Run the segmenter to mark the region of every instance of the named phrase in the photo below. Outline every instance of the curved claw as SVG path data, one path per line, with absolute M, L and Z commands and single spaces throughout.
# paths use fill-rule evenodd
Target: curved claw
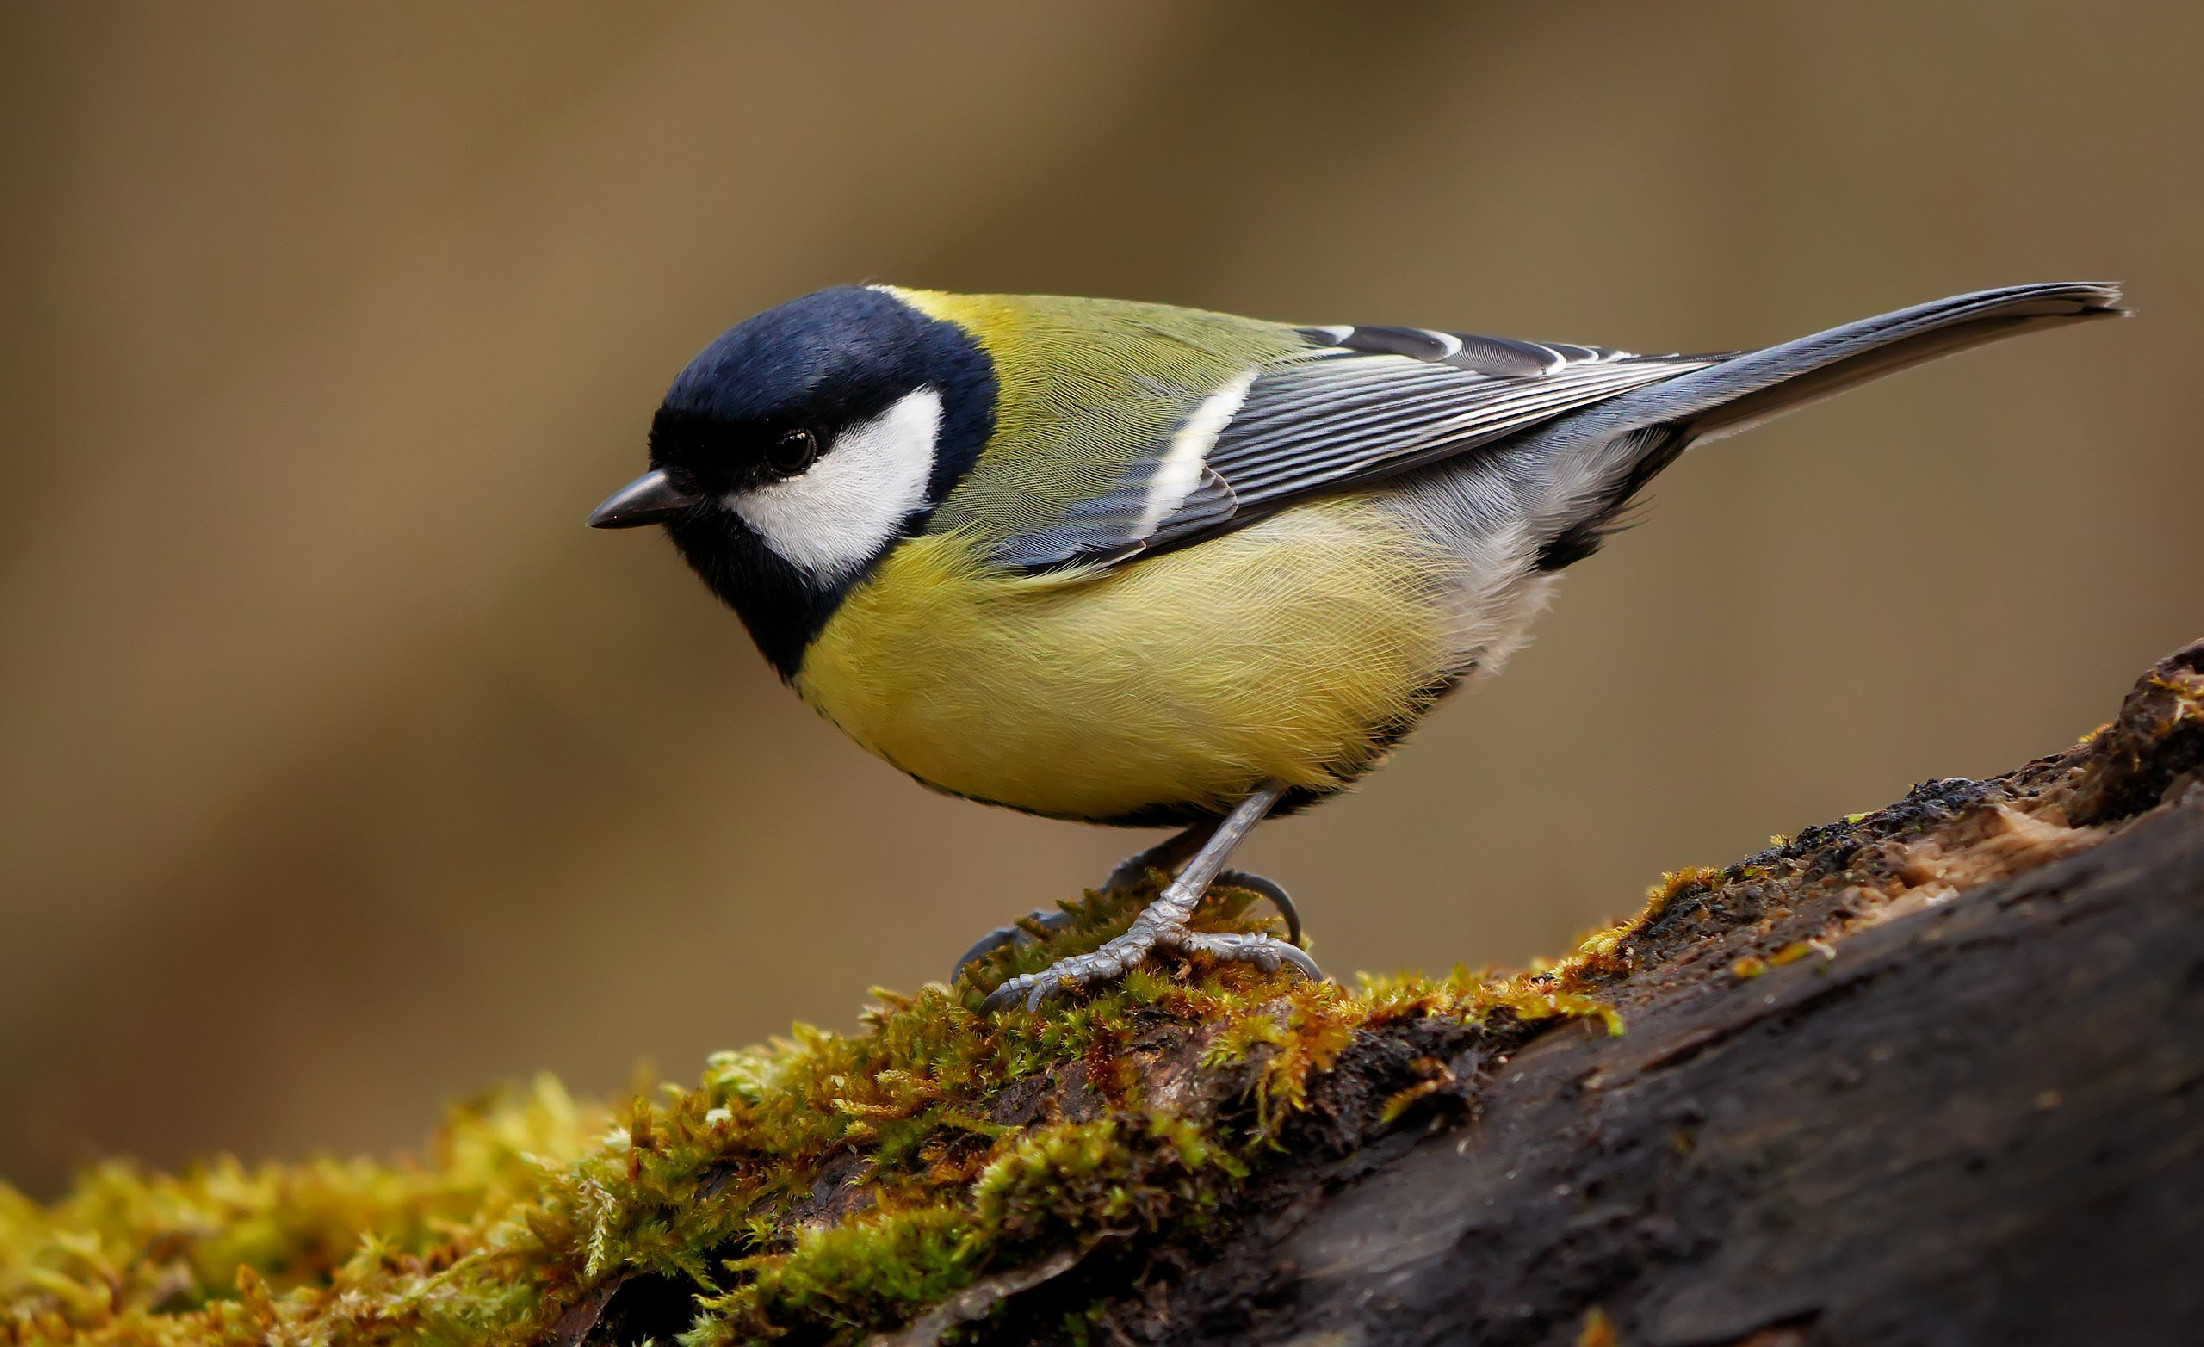
M 1036 1012 L 1053 995 L 1062 989 L 1061 980 L 1049 970 L 1038 974 L 1027 974 L 1007 980 L 984 999 L 981 1006 L 981 1014 L 993 1014 L 1009 1008 L 1022 1000 L 1027 1012 Z
M 996 951 L 1022 941 L 1030 941 L 1034 938 L 1020 926 L 999 927 L 984 935 L 957 959 L 948 983 L 953 986 L 970 965 Z M 1052 932 L 1069 925 L 1072 920 L 1070 915 L 1059 910 L 1054 912 L 1036 909 L 1027 918 Z
M 986 956 L 1015 942 L 1024 933 L 1015 926 L 999 927 L 985 934 L 972 944 L 955 962 L 949 982 L 952 986 L 962 977 L 968 967 Z
M 1258 893 L 1269 901 L 1284 919 L 1288 931 L 1287 942 L 1297 947 L 1303 944 L 1301 921 L 1296 907 L 1286 890 L 1274 881 L 1245 871 L 1231 870 L 1222 872 L 1212 881 L 1212 886 L 1220 885 L 1237 888 Z
M 1189 933 L 1180 938 L 1180 947 L 1190 952 L 1199 951 L 1225 961 L 1252 963 L 1267 973 L 1288 965 L 1313 981 L 1322 981 L 1324 976 L 1312 957 L 1298 947 L 1267 935 L 1249 934 L 1245 935 Z

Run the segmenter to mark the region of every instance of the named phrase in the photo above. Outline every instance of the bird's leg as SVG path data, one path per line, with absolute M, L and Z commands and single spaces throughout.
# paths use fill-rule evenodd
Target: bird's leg
M 1103 892 L 1122 892 L 1138 887 L 1152 868 L 1171 876 L 1214 835 L 1222 820 L 1209 820 L 1188 828 L 1126 859 L 1113 869 L 1103 885 Z M 1301 942 L 1301 923 L 1296 908 L 1285 888 L 1273 881 L 1246 871 L 1228 870 L 1218 873 L 1211 883 L 1255 892 L 1273 904 L 1288 926 L 1287 942 L 1298 946 Z M 1052 929 L 1069 919 L 1059 915 L 1059 920 L 1049 924 Z
M 1207 819 L 1133 855 L 1113 868 L 1101 887 L 1105 893 L 1126 891 L 1143 882 L 1150 867 L 1172 873 L 1210 837 L 1218 823 Z M 1027 930 L 1016 924 L 989 931 L 958 958 L 949 981 L 952 986 L 971 964 L 1004 947 L 1033 939 Z M 1073 919 L 1068 912 L 1035 909 L 1027 919 L 1051 933 L 1070 925 Z
M 1180 866 L 1213 836 L 1222 820 L 1209 820 L 1186 829 L 1126 859 L 1113 869 L 1103 887 L 1105 892 L 1130 890 L 1141 883 L 1150 868 L 1174 875 Z M 1213 877 L 1212 884 L 1248 890 L 1267 898 L 1288 925 L 1287 943 L 1299 946 L 1302 941 L 1302 929 L 1298 911 L 1286 890 L 1274 881 L 1247 871 L 1225 870 Z
M 1258 788 L 1218 824 L 1172 882 L 1135 919 L 1124 933 L 1088 954 L 1062 959 L 1040 972 L 1011 978 L 989 995 L 981 1009 L 992 1013 L 1023 1001 L 1028 1010 L 1036 1010 L 1051 995 L 1067 986 L 1083 986 L 1119 976 L 1159 949 L 1206 953 L 1219 959 L 1254 963 L 1268 971 L 1288 963 L 1313 979 L 1323 976 L 1313 961 L 1298 947 L 1265 935 L 1195 933 L 1186 926 L 1209 885 L 1219 877 L 1232 852 L 1279 801 L 1286 788 L 1273 781 Z
M 1122 892 L 1137 888 L 1145 879 L 1149 870 L 1159 870 L 1168 876 L 1176 873 L 1216 832 L 1222 820 L 1211 819 L 1199 822 L 1125 859 L 1112 869 L 1102 885 L 1103 892 Z
M 1221 820 L 1199 822 L 1125 859 L 1112 869 L 1100 888 L 1103 893 L 1122 893 L 1136 888 L 1146 880 L 1149 870 L 1156 870 L 1173 875 L 1216 832 Z M 1288 891 L 1274 881 L 1248 872 L 1232 870 L 1219 873 L 1211 883 L 1252 891 L 1266 898 L 1286 921 L 1288 944 L 1301 945 L 1303 926 Z M 949 983 L 953 985 L 970 965 L 1001 948 L 1034 939 L 1023 924 L 1000 927 L 982 936 L 956 960 Z M 1052 933 L 1070 925 L 1074 919 L 1067 911 L 1035 909 L 1026 920 Z

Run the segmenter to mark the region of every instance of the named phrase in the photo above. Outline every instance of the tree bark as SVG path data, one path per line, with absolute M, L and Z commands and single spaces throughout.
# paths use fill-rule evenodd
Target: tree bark
M 2204 742 L 2204 642 L 2169 657 L 2141 681 L 2118 722 L 2077 748 L 1989 782 L 1932 781 L 1881 815 L 1824 828 L 1680 891 L 1635 937 L 1628 968 L 1603 991 L 1627 1018 L 1627 1033 L 1608 1038 L 1580 1020 L 1494 1060 L 1455 1060 L 1459 1091 L 1418 1128 L 1384 1130 L 1347 1108 L 1326 1122 L 1336 1145 L 1270 1180 L 1233 1236 L 1121 1304 L 1103 1326 L 1121 1338 L 1182 1343 L 1657 1345 L 2204 1342 Z M 1341 1060 L 1339 1075 L 1362 1069 L 1379 1045 L 1363 1043 Z
M 1670 875 L 1641 914 L 1544 970 L 1491 979 L 1406 979 L 1356 992 L 1253 970 L 1184 964 L 1038 1016 L 977 1014 L 985 978 L 882 999 L 860 1029 L 718 1058 L 695 1089 L 665 1088 L 613 1115 L 578 1108 L 555 1086 L 456 1113 L 430 1164 L 213 1165 L 172 1177 L 105 1165 L 50 1209 L 0 1189 L 0 1344 L 494 1341 L 606 1347 L 689 1341 L 912 1347 L 1056 1341 L 1357 1347 L 1470 1342 L 1528 1347 L 1803 1347 L 1807 1344 L 2190 1344 L 2204 1335 L 2204 642 L 2149 670 L 2109 725 L 2079 745 L 1988 781 L 1932 780 L 1887 809 L 1825 825 L 1725 868 Z M 1053 939 L 1099 941 L 1138 906 L 1134 896 L 1092 895 Z M 985 977 L 1060 952 L 1045 946 L 999 952 Z M 1243 922 L 1228 889 L 1205 920 Z

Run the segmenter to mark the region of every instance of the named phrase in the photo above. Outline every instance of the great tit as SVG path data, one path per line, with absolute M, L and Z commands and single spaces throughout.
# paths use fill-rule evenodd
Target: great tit
M 1633 496 L 1684 450 L 1892 371 L 2009 335 L 2122 313 L 2114 285 L 2053 282 L 1982 291 L 1901 310 L 1758 351 L 1678 356 L 1391 326 L 1296 326 L 1149 303 L 1081 298 L 953 294 L 880 285 L 827 288 L 752 317 L 713 341 L 676 377 L 649 429 L 650 471 L 605 500 L 588 522 L 603 529 L 661 524 L 708 587 L 735 610 L 781 679 L 861 745 L 933 789 L 1053 818 L 1184 830 L 1118 868 L 1113 883 L 1155 867 L 1177 874 L 1119 939 L 996 988 L 990 1010 L 1116 976 L 1162 949 L 1318 973 L 1296 942 L 1189 931 L 1186 922 L 1238 843 L 1257 822 L 1338 793 L 1373 768 L 1443 695 L 1498 670 L 1548 601 L 1560 571 L 1592 554 Z

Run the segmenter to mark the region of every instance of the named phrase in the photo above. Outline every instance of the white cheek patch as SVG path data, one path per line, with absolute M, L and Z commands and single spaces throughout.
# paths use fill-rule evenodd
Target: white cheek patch
M 844 430 L 805 473 L 723 498 L 723 504 L 746 521 L 778 556 L 822 579 L 837 579 L 869 561 L 894 535 L 907 516 L 922 507 L 934 464 L 943 400 L 934 389 L 920 388 L 897 401 L 877 417 Z

